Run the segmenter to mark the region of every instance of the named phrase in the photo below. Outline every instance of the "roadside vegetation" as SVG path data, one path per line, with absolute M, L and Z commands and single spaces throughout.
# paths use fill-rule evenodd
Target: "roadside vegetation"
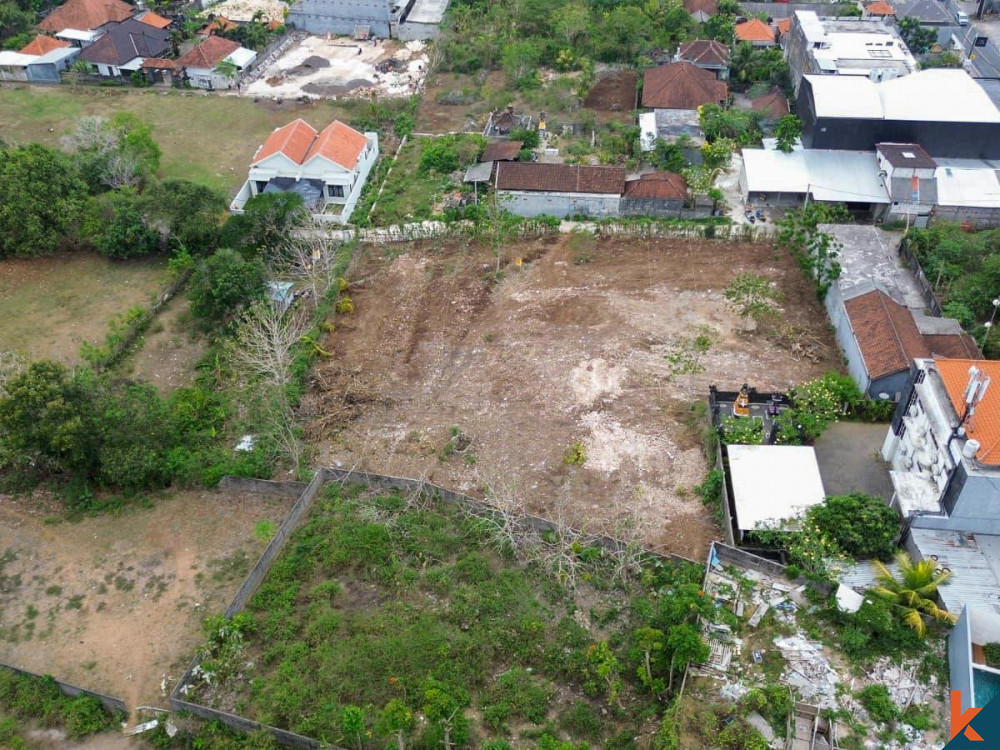
M 198 700 L 328 742 L 362 749 L 390 743 L 417 748 L 476 746 L 563 748 L 630 745 L 640 733 L 659 733 L 669 748 L 672 723 L 658 727 L 663 707 L 679 694 L 685 666 L 708 657 L 697 620 L 715 617 L 715 608 L 700 589 L 701 566 L 659 561 L 630 545 L 617 554 L 591 544 L 565 527 L 539 534 L 524 524 L 523 511 L 511 505 L 481 517 L 427 497 L 376 494 L 330 484 L 244 611 L 230 620 L 210 617 L 193 696 Z

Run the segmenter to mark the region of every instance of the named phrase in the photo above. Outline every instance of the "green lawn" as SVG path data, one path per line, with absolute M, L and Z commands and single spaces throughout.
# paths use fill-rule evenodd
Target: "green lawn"
M 0 140 L 15 144 L 32 141 L 58 146 L 65 135 L 73 131 L 77 118 L 88 115 L 112 116 L 119 111 L 129 111 L 154 125 L 153 135 L 163 150 L 162 177 L 194 180 L 233 193 L 245 179 L 250 158 L 270 131 L 300 116 L 318 128 L 336 118 L 349 119 L 350 106 L 325 101 L 310 105 L 287 102 L 278 105 L 273 102 L 256 103 L 251 99 L 225 95 L 208 95 L 191 92 L 80 87 L 0 87 Z
M 161 258 L 143 261 L 113 261 L 93 253 L 61 253 L 54 256 L 0 260 L 0 351 L 13 351 L 32 359 L 53 359 L 66 363 L 78 363 L 80 342 L 98 343 L 103 341 L 112 317 L 136 305 L 147 305 L 166 280 L 166 262 Z
M 294 533 L 245 611 L 230 622 L 212 622 L 194 698 L 270 724 L 358 750 L 395 747 L 395 737 L 382 712 L 387 707 L 411 711 L 416 721 L 401 728 L 411 749 L 441 748 L 445 717 L 454 715 L 451 740 L 459 747 L 481 747 L 487 738 L 507 738 L 514 746 L 572 750 L 554 741 L 554 737 L 599 747 L 630 747 L 631 738 L 655 730 L 661 702 L 639 683 L 636 670 L 643 661 L 632 630 L 648 623 L 662 625 L 689 614 L 682 606 L 670 614 L 660 609 L 657 590 L 679 586 L 696 599 L 702 574 L 699 565 L 650 565 L 644 578 L 614 579 L 605 552 L 582 544 L 569 548 L 558 572 L 542 560 L 527 563 L 497 552 L 499 539 L 482 521 L 426 497 L 412 503 L 398 494 L 373 495 L 332 483 L 317 501 L 304 525 Z M 654 673 L 664 676 L 667 662 L 659 652 L 652 661 Z M 567 585 L 569 568 L 575 569 L 577 588 Z M 553 534 L 540 544 L 558 547 Z

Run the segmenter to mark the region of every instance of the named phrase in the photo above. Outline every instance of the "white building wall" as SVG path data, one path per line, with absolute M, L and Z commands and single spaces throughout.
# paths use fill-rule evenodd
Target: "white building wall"
M 619 215 L 621 196 L 617 194 L 597 194 L 500 190 L 499 194 L 503 197 L 504 207 L 512 213 L 524 217 L 534 217 L 542 215 L 549 215 L 563 218 L 579 214 L 596 218 L 615 217 Z

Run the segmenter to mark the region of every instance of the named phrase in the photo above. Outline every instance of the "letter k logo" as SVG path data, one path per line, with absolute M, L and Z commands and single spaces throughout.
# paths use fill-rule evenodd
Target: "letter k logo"
M 963 713 L 961 711 L 961 692 L 956 690 L 950 690 L 950 728 L 951 726 L 950 738 L 953 739 L 958 733 L 964 729 L 964 735 L 968 740 L 982 742 L 983 738 L 971 727 L 967 725 L 983 709 L 979 708 L 970 708 Z

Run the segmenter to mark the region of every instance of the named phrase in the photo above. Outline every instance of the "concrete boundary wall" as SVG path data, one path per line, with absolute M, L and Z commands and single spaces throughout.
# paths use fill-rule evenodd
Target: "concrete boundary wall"
M 275 496 L 290 496 L 298 490 L 302 493 L 223 614 L 229 618 L 240 612 L 255 593 L 289 538 L 306 516 L 324 484 L 335 481 L 345 485 L 360 484 L 375 489 L 422 493 L 436 497 L 442 501 L 468 509 L 472 513 L 482 516 L 492 516 L 496 510 L 493 506 L 460 493 L 420 480 L 376 474 L 361 471 L 326 468 L 318 470 L 309 485 L 298 482 L 280 482 L 224 476 L 219 487 L 232 491 L 243 491 Z M 206 720 L 215 720 L 234 730 L 245 732 L 265 730 L 282 746 L 306 750 L 331 746 L 307 737 L 187 700 L 184 691 L 201 659 L 196 655 L 170 694 L 169 700 L 172 710 L 185 711 Z M 582 534 L 587 543 L 618 551 L 624 546 L 622 542 L 607 536 Z M 522 520 L 537 531 L 554 531 L 559 527 L 553 522 L 536 516 L 524 515 Z M 660 559 L 697 565 L 704 564 L 676 555 L 665 555 L 644 549 L 647 554 Z
M 5 669 L 26 676 L 38 679 L 51 678 L 64 695 L 73 698 L 83 695 L 98 699 L 107 710 L 127 714 L 128 710 L 125 703 L 122 699 L 63 682 L 49 675 L 42 675 L 1 662 L 0 668 Z

